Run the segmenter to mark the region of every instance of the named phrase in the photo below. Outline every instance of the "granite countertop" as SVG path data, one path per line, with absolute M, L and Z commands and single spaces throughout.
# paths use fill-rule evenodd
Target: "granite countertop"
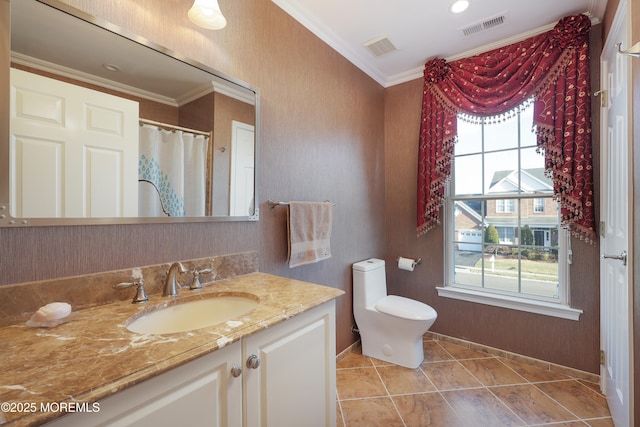
M 40 404 L 70 402 L 95 402 L 125 388 L 162 373 L 337 297 L 345 293 L 338 289 L 262 273 L 252 273 L 206 284 L 202 291 L 180 290 L 178 301 L 206 298 L 215 295 L 248 295 L 259 299 L 259 305 L 251 311 L 228 322 L 188 332 L 159 335 L 133 333 L 126 329 L 126 322 L 131 316 L 158 305 L 165 305 L 173 299 L 152 294 L 148 303 L 132 305 L 130 301 L 111 303 L 74 312 L 70 321 L 52 328 L 31 328 L 22 323 L 0 328 L 0 353 L 2 357 L 0 375 L 0 404 L 13 403 L 13 411 L 23 406 L 24 412 L 7 411 L 0 407 L 0 425 L 25 426 L 38 425 L 63 415 L 63 413 L 39 412 Z

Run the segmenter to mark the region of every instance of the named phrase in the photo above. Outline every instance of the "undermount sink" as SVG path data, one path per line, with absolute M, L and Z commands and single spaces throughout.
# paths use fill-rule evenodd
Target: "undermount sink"
M 258 304 L 258 300 L 247 296 L 223 295 L 179 303 L 155 310 L 141 316 L 134 317 L 127 322 L 127 329 L 133 332 L 148 334 L 165 334 L 190 331 L 221 323 L 238 317 L 254 309 Z

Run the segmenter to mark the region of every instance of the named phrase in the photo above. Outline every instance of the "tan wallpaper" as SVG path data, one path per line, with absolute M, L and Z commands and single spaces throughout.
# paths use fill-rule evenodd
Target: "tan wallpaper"
M 192 25 L 186 14 L 193 0 L 123 0 L 104 2 L 89 0 L 68 0 L 70 4 L 243 81 L 259 90 L 261 101 L 261 130 L 259 134 L 257 203 L 261 211 L 259 222 L 247 223 L 95 226 L 0 229 L 0 284 L 16 283 L 194 258 L 257 250 L 262 271 L 340 288 L 348 292 L 337 301 L 337 348 L 340 352 L 357 338 L 352 335 L 351 263 L 373 256 L 382 256 L 384 252 L 383 88 L 301 26 L 269 0 L 219 0 L 228 22 L 227 28 L 217 31 L 200 29 Z M 332 241 L 333 258 L 316 264 L 289 269 L 286 263 L 287 254 L 285 208 L 270 209 L 267 205 L 268 198 L 279 200 L 332 200 L 335 204 Z

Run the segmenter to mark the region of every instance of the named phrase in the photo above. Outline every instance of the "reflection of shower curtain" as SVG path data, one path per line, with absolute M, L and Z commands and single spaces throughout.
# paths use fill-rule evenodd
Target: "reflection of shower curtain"
M 139 153 L 139 216 L 203 216 L 205 212 L 205 197 L 207 138 L 201 135 L 197 135 L 181 131 L 170 131 L 143 124 L 140 128 Z

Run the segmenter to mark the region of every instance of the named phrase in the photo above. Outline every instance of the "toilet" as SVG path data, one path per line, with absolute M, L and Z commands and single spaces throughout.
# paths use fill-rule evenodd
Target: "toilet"
M 360 335 L 363 355 L 371 357 L 412 369 L 417 368 L 422 362 L 424 358 L 424 353 L 422 341 L 423 334 L 430 328 L 437 318 L 437 312 L 428 305 L 408 298 L 387 294 L 386 284 L 385 261 L 380 259 L 371 258 L 352 265 L 353 277 L 353 306 L 355 318 Z

